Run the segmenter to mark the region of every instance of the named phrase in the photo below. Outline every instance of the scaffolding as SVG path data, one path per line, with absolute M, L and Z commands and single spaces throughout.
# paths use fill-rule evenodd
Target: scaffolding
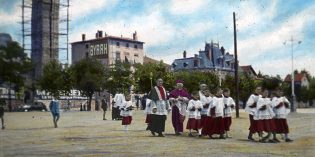
M 34 71 L 33 78 L 35 79 L 41 75 L 43 67 L 46 63 L 52 60 L 57 60 L 64 65 L 69 64 L 69 14 L 70 0 L 22 0 L 22 6 L 21 4 L 22 14 L 22 19 L 21 24 L 22 30 L 22 45 L 24 52 L 28 54 L 31 58 L 38 68 Z

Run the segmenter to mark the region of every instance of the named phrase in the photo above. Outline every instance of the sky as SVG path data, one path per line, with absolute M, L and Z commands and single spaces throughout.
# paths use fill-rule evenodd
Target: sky
M 86 39 L 93 39 L 97 30 L 101 30 L 109 35 L 127 37 L 132 38 L 132 33 L 137 31 L 139 41 L 145 42 L 144 49 L 146 55 L 170 64 L 177 58 L 182 58 L 182 52 L 186 49 L 188 57 L 198 53 L 199 50 L 203 50 L 206 42 L 216 41 L 230 53 L 234 53 L 233 20 L 233 12 L 236 12 L 238 58 L 240 65 L 252 65 L 256 72 L 260 71 L 264 74 L 275 76 L 279 75 L 283 78 L 287 74 L 291 72 L 291 56 L 293 51 L 294 64 L 294 68 L 299 70 L 306 69 L 315 77 L 315 0 L 195 0 L 70 0 L 70 27 L 69 38 L 70 42 L 81 41 L 81 34 L 86 34 Z M 11 34 L 14 40 L 22 42 L 21 29 L 21 7 L 22 0 L 0 0 L 0 32 Z M 61 60 L 65 59 L 64 53 L 59 55 Z M 65 13 L 64 9 L 61 14 Z

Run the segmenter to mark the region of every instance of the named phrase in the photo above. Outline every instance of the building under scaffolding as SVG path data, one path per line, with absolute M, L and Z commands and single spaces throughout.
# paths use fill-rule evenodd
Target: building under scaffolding
M 61 63 L 68 64 L 68 43 L 69 21 L 69 0 L 22 0 L 22 33 L 23 41 L 22 45 L 26 53 L 30 54 L 32 62 L 36 65 L 32 75 L 32 80 L 37 80 L 42 74 L 43 68 L 48 62 L 53 60 L 57 60 Z

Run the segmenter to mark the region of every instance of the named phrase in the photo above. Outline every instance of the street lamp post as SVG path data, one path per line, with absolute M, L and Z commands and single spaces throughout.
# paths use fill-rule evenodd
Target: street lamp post
M 290 111 L 292 112 L 296 112 L 296 102 L 295 89 L 295 85 L 294 81 L 295 83 L 294 67 L 293 64 L 294 66 L 293 53 L 293 42 L 296 40 L 294 40 L 292 35 L 290 40 L 289 40 L 291 43 L 291 93 L 292 99 Z M 301 44 L 302 41 L 298 41 L 298 44 Z

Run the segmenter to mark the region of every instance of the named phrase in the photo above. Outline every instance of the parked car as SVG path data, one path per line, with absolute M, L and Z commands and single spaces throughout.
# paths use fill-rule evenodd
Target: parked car
M 20 106 L 19 110 L 22 111 L 28 112 L 29 111 L 36 111 L 34 110 L 41 111 L 48 111 L 46 105 L 42 102 L 35 102 L 32 104 L 25 104 Z

